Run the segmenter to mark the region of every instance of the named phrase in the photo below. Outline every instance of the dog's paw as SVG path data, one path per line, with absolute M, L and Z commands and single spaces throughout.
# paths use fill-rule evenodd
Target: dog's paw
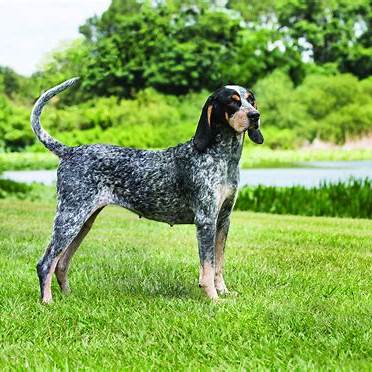
M 222 276 L 223 275 L 216 275 L 215 280 L 215 286 L 218 293 L 220 295 L 224 296 L 229 294 L 229 291 L 226 285 L 225 284 L 224 280 Z
M 53 303 L 52 297 L 45 297 L 40 299 L 41 303 L 41 304 L 45 305 L 49 305 Z
M 218 299 L 218 294 L 216 288 L 211 286 L 207 286 L 199 285 L 199 287 L 201 287 L 203 291 L 210 300 L 215 301 Z
M 216 289 L 219 295 L 225 296 L 225 295 L 229 294 L 229 292 L 228 288 L 224 285 L 220 286 L 216 286 Z

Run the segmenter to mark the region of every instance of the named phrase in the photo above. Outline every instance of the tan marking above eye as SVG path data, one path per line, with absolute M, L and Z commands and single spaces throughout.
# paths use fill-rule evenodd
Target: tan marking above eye
M 234 95 L 231 96 L 232 99 L 236 101 L 240 101 L 240 97 L 239 96 L 234 94 Z
M 207 113 L 208 123 L 209 127 L 211 124 L 211 119 L 212 109 L 212 105 L 209 105 L 207 109 Z

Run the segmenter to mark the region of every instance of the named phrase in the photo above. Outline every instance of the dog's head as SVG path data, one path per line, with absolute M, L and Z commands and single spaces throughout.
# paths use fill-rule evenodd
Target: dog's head
M 225 125 L 231 127 L 238 135 L 246 131 L 250 139 L 257 144 L 262 144 L 264 139 L 260 130 L 260 114 L 257 108 L 255 97 L 252 91 L 239 86 L 231 85 L 227 85 L 214 92 L 207 100 L 203 108 L 202 112 L 194 138 L 194 143 L 199 151 L 203 151 L 213 142 L 218 130 L 218 126 Z

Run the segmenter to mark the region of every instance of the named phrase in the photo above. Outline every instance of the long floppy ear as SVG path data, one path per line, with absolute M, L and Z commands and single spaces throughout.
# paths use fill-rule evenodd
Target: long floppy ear
M 261 144 L 264 142 L 264 138 L 260 130 L 261 129 L 250 129 L 249 127 L 248 131 L 248 135 L 251 140 L 255 143 L 257 144 Z
M 213 98 L 209 97 L 204 106 L 201 114 L 195 134 L 194 139 L 194 143 L 196 147 L 199 151 L 204 151 L 210 144 L 213 140 L 215 135 L 215 124 L 212 119 L 214 107 Z

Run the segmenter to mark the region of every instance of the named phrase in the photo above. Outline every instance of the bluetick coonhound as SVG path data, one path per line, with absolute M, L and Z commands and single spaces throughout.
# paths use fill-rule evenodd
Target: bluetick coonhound
M 90 229 L 99 212 L 108 204 L 116 204 L 146 218 L 170 224 L 196 224 L 200 263 L 199 285 L 211 299 L 217 299 L 219 294 L 228 293 L 223 276 L 224 249 L 230 222 L 230 216 L 234 203 L 239 181 L 239 161 L 241 156 L 244 134 L 246 130 L 251 140 L 258 144 L 264 143 L 259 127 L 260 115 L 256 108 L 255 98 L 252 92 L 239 86 L 229 85 L 219 89 L 208 98 L 203 108 L 194 137 L 185 143 L 161 151 L 143 150 L 100 144 L 69 147 L 54 139 L 41 126 L 40 117 L 44 104 L 54 96 L 75 84 L 79 78 L 73 78 L 45 92 L 36 102 L 31 115 L 32 129 L 40 141 L 61 159 L 57 174 L 57 187 L 58 203 L 51 240 L 42 258 L 37 265 L 42 301 L 47 304 L 52 300 L 51 281 L 54 272 L 62 292 L 69 292 L 67 274 L 71 258 Z

